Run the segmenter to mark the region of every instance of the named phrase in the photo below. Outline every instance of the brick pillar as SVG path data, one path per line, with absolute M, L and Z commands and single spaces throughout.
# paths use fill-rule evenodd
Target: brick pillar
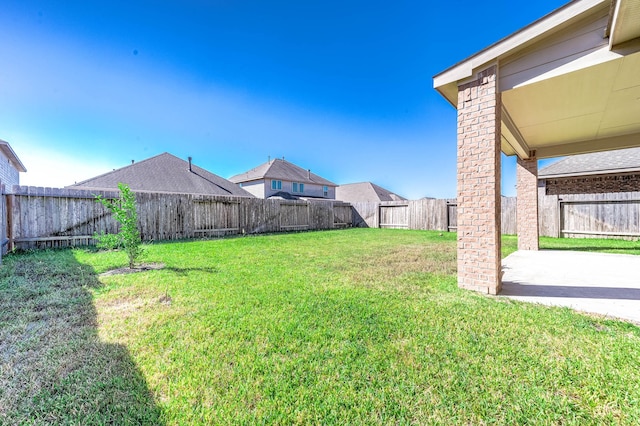
M 538 174 L 538 164 L 536 158 L 528 159 L 524 159 L 517 158 L 517 213 L 516 217 L 517 223 L 518 245 L 518 250 L 539 250 L 538 204 L 538 192 L 537 188 Z
M 493 66 L 478 74 L 477 80 L 459 86 L 458 91 L 457 201 L 458 263 L 458 283 L 459 287 L 496 295 L 501 289 L 501 202 L 500 179 L 500 126 L 501 96 L 497 87 L 497 66 Z

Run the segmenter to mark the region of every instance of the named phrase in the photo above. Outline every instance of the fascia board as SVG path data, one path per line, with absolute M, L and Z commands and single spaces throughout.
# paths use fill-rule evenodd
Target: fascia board
M 607 1 L 608 0 L 577 0 L 562 7 L 518 31 L 434 76 L 434 88 L 457 82 L 471 76 L 476 69 L 488 63 L 493 62 L 502 56 L 513 53 L 518 50 L 523 48 L 538 37 L 561 26 L 565 25 Z

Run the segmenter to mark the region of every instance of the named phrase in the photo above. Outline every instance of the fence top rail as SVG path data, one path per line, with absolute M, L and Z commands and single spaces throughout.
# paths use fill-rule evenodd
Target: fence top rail
M 65 188 L 61 188 L 39 187 L 14 185 L 11 192 L 4 195 L 27 196 L 52 197 L 65 198 L 95 198 L 96 195 L 101 195 L 107 198 L 116 198 L 120 195 L 118 191 L 102 191 L 98 190 L 94 191 L 86 190 L 81 190 Z
M 560 204 L 627 204 L 640 203 L 640 199 L 622 199 L 600 200 L 563 200 L 558 200 Z
M 409 206 L 409 203 L 393 204 L 385 204 L 389 202 L 382 202 L 381 204 L 380 202 L 380 207 L 405 207 Z
M 621 232 L 599 231 L 590 231 L 572 230 L 562 229 L 561 232 L 567 234 L 595 235 L 612 236 L 621 236 L 636 237 L 640 237 L 640 233 L 626 232 Z
M 241 204 L 241 200 L 234 198 L 214 198 L 214 196 L 205 198 L 202 196 L 198 196 L 192 200 L 193 203 L 202 204 L 211 204 L 215 203 L 228 204 Z
M 291 201 L 281 202 L 280 205 L 285 206 L 309 206 L 309 203 L 305 201 L 301 200 L 302 201 Z
M 95 198 L 96 195 L 100 195 L 106 198 L 119 198 L 120 192 L 116 190 L 89 190 L 83 189 L 61 188 L 41 187 L 31 186 L 13 185 L 10 192 L 5 189 L 4 195 L 44 197 L 65 198 Z M 155 195 L 162 196 L 185 196 L 192 197 L 195 202 L 223 202 L 240 204 L 242 199 L 250 199 L 251 197 L 232 196 L 228 195 L 200 194 L 169 192 L 146 191 L 132 190 L 136 195 L 147 196 L 151 196 Z

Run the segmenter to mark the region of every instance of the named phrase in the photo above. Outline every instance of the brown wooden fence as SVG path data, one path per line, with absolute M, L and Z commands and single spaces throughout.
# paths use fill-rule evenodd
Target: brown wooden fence
M 451 231 L 457 230 L 457 207 L 455 199 L 426 199 L 406 201 L 374 203 L 346 203 L 338 201 L 300 201 L 178 194 L 136 193 L 141 234 L 144 241 L 216 237 L 228 235 L 342 228 L 352 226 Z M 118 192 L 86 191 L 15 186 L 12 193 L 0 197 L 0 234 L 3 250 L 93 244 L 95 232 L 116 233 L 118 225 L 107 210 L 94 200 L 94 193 L 110 198 L 118 197 Z M 640 192 L 629 193 L 553 196 L 539 195 L 539 212 L 540 236 L 591 237 L 622 237 L 635 238 L 640 236 Z M 516 198 L 502 197 L 502 234 L 516 234 Z
M 250 198 L 181 194 L 149 193 L 136 193 L 141 237 L 145 241 L 215 237 L 229 235 L 343 228 L 351 225 L 351 205 L 338 201 L 309 201 L 267 200 Z M 118 192 L 90 191 L 27 187 L 14 187 L 13 193 L 0 197 L 6 202 L 7 236 L 9 249 L 44 248 L 94 244 L 94 233 L 114 233 L 118 231 L 118 225 L 107 210 L 93 198 L 96 193 L 108 198 L 118 197 Z
M 539 194 L 539 231 L 541 236 L 562 237 L 595 237 L 640 238 L 640 192 L 629 192 L 612 194 L 585 194 L 550 196 Z M 372 203 L 352 203 L 354 211 L 353 226 L 370 227 L 457 231 L 457 202 L 453 199 L 422 199 L 409 201 Z M 516 197 L 502 197 L 501 228 L 503 234 L 517 234 Z
M 457 204 L 455 199 L 421 199 L 419 200 L 371 203 L 352 203 L 354 213 L 353 226 L 384 228 L 393 228 L 425 230 L 457 231 Z M 516 202 L 514 197 L 502 197 L 502 234 L 516 234 Z
M 595 194 L 548 195 L 539 194 L 540 206 L 540 234 L 547 236 L 580 238 L 591 237 L 636 238 L 640 237 L 640 192 L 627 192 L 623 193 Z

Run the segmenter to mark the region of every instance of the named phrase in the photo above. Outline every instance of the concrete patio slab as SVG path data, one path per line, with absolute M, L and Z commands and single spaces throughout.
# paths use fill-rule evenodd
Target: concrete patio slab
M 565 306 L 580 311 L 589 312 L 640 323 L 640 256 L 555 250 L 543 250 L 539 251 L 517 251 L 502 260 L 503 278 L 503 287 L 499 296 L 546 305 Z

